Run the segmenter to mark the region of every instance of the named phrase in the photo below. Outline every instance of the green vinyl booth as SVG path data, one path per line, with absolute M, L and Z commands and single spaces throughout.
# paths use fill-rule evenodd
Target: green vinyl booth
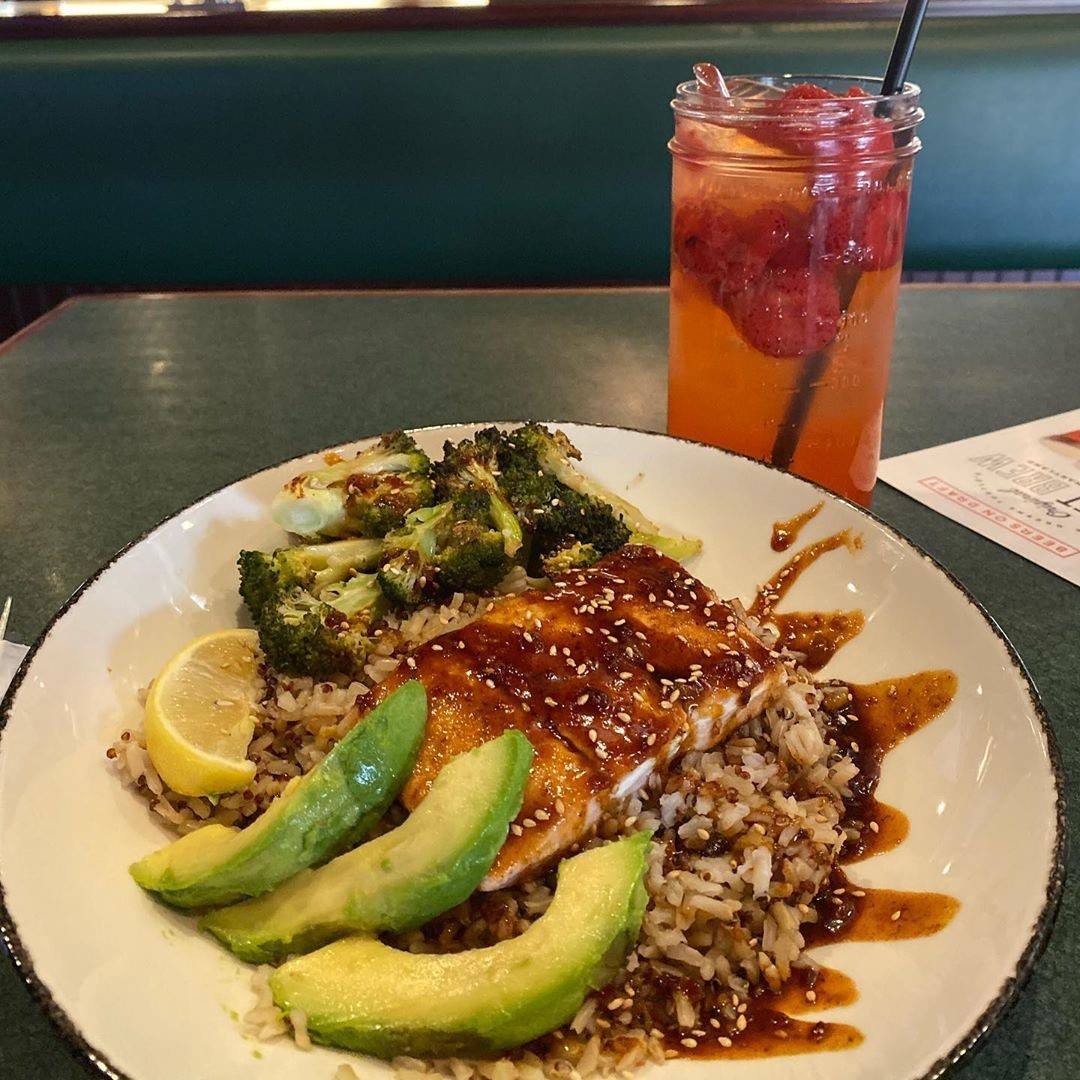
M 2 41 L 0 53 L 0 284 L 75 283 L 99 287 L 333 284 L 661 281 L 667 270 L 669 97 L 695 60 L 714 59 L 727 71 L 880 72 L 894 33 L 889 22 L 800 23 L 474 29 Z M 928 19 L 911 76 L 924 86 L 924 149 L 917 166 L 906 266 L 912 270 L 1080 267 L 1080 15 Z

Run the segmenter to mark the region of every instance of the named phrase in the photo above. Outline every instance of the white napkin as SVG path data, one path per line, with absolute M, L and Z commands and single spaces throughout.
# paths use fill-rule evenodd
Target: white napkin
M 0 641 L 0 697 L 5 692 L 18 667 L 28 650 L 26 646 L 10 642 Z

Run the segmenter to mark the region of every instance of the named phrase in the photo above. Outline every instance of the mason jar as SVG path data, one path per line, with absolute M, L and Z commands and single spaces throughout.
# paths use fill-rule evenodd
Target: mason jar
M 740 76 L 718 86 L 698 80 L 679 85 L 674 101 L 675 133 L 669 145 L 673 158 L 668 426 L 673 434 L 701 440 L 789 469 L 867 505 L 875 482 L 914 159 L 921 145 L 914 130 L 923 117 L 917 86 L 907 83 L 901 93 L 882 97 L 880 80 L 839 76 L 762 76 Z

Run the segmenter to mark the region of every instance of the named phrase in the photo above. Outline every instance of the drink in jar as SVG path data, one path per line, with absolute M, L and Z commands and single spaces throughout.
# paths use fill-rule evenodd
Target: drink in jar
M 674 103 L 673 176 L 668 429 L 674 434 L 706 441 L 786 468 L 868 505 L 876 476 L 914 155 L 920 147 L 913 130 L 921 118 L 917 86 L 886 99 L 874 94 L 876 80 L 802 77 L 741 77 L 717 86 L 708 75 L 680 86 Z

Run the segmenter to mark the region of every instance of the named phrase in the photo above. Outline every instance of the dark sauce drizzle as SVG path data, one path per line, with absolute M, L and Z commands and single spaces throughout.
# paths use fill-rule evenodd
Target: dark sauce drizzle
M 787 550 L 797 539 L 802 528 L 820 512 L 824 505 L 824 501 L 820 501 L 814 505 L 785 521 L 778 521 L 773 524 L 770 547 L 778 553 Z
M 884 757 L 892 748 L 942 713 L 955 695 L 958 680 L 952 671 L 936 670 L 865 685 L 832 682 L 827 689 L 826 706 L 836 717 L 835 738 L 848 749 L 860 770 L 846 807 L 845 821 L 854 830 L 840 861 L 844 866 L 897 847 L 908 836 L 909 822 L 903 812 L 878 801 L 875 796 Z M 750 1002 L 745 1012 L 745 1028 L 733 1038 L 729 1023 L 713 1029 L 707 1010 L 701 1015 L 704 1033 L 687 1046 L 684 1030 L 665 1033 L 665 1044 L 669 1054 L 685 1057 L 751 1058 L 853 1048 L 863 1041 L 863 1034 L 849 1024 L 798 1019 L 804 1013 L 849 1004 L 859 996 L 851 978 L 829 968 L 797 968 L 779 993 L 763 993 Z M 808 946 L 845 941 L 896 941 L 935 934 L 946 926 L 961 906 L 955 898 L 939 893 L 860 888 L 837 866 L 814 902 L 819 921 L 801 927 Z M 802 572 L 828 551 L 862 546 L 859 539 L 846 530 L 812 544 L 795 554 L 759 592 L 749 610 L 752 615 L 779 627 L 781 645 L 805 655 L 804 667 L 816 672 L 862 630 L 865 621 L 861 611 L 776 614 L 773 609 Z M 772 540 L 773 550 L 786 550 L 802 528 L 821 508 L 820 503 L 787 522 L 775 523 Z

